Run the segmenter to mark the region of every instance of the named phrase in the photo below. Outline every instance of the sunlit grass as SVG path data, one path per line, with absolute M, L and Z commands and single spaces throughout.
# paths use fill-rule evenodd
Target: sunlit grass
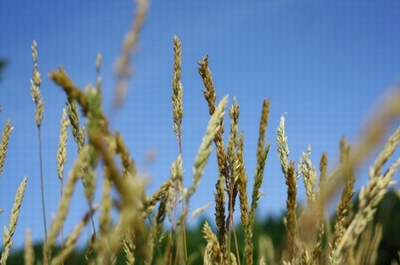
M 319 161 L 310 161 L 311 147 L 306 150 L 299 161 L 290 159 L 290 137 L 285 130 L 285 117 L 282 116 L 275 137 L 266 134 L 271 104 L 267 98 L 260 101 L 260 118 L 257 148 L 254 152 L 258 162 L 253 170 L 246 167 L 243 151 L 246 139 L 240 127 L 240 100 L 233 97 L 223 96 L 220 102 L 216 102 L 217 93 L 207 55 L 198 62 L 198 72 L 204 83 L 203 93 L 210 118 L 193 164 L 193 171 L 184 173 L 182 165 L 185 158 L 182 153 L 182 143 L 184 111 L 183 97 L 184 85 L 181 81 L 181 70 L 182 49 L 178 36 L 173 36 L 173 51 L 174 55 L 171 97 L 172 107 L 172 123 L 177 142 L 178 156 L 172 159 L 170 177 L 152 194 L 148 194 L 146 187 L 146 178 L 139 173 L 121 134 L 109 127 L 108 117 L 103 113 L 102 86 L 100 75 L 101 57 L 99 53 L 96 62 L 97 79 L 94 86 L 89 84 L 83 90 L 74 84 L 73 80 L 62 67 L 49 73 L 49 77 L 65 92 L 67 105 L 62 111 L 59 146 L 57 154 L 57 165 L 60 182 L 60 200 L 55 218 L 47 226 L 44 193 L 43 166 L 40 161 L 40 173 L 42 192 L 43 224 L 45 228 L 43 256 L 35 256 L 30 236 L 30 230 L 27 230 L 24 258 L 26 264 L 63 264 L 72 253 L 85 227 L 90 225 L 92 234 L 88 239 L 85 256 L 85 264 L 115 264 L 120 253 L 124 254 L 124 264 L 192 264 L 198 256 L 204 264 L 375 264 L 379 243 L 382 237 L 382 227 L 371 222 L 380 201 L 393 183 L 393 176 L 400 165 L 400 159 L 396 158 L 389 164 L 400 142 L 400 127 L 395 128 L 388 139 L 384 139 L 400 115 L 400 91 L 397 87 L 376 110 L 376 114 L 354 145 L 350 146 L 343 137 L 340 141 L 340 164 L 335 168 L 329 168 L 327 154 L 322 154 Z M 273 245 L 272 240 L 265 235 L 255 234 L 256 211 L 262 194 L 261 187 L 271 143 L 274 138 L 277 143 L 277 150 L 284 180 L 287 186 L 286 213 L 283 221 L 286 229 L 284 249 Z M 218 170 L 215 174 L 214 202 L 214 224 L 204 222 L 202 226 L 203 243 L 194 254 L 188 247 L 187 221 L 192 197 L 196 192 L 205 167 L 215 147 Z M 121 53 L 115 68 L 118 81 L 115 91 L 114 112 L 122 105 L 127 91 L 127 82 L 131 75 L 130 62 L 148 10 L 148 1 L 138 1 L 138 6 L 131 30 L 126 35 Z M 34 63 L 31 85 L 31 94 L 36 106 L 34 118 L 38 129 L 39 156 L 41 159 L 41 123 L 44 116 L 44 101 L 40 93 L 41 78 L 39 72 L 37 45 L 35 41 L 32 47 Z M 11 246 L 28 177 L 24 177 L 15 197 L 8 228 L 4 228 L 3 247 L 0 264 L 6 264 Z M 73 206 L 70 199 L 78 185 L 83 185 L 88 207 L 87 211 L 69 234 L 64 235 L 63 228 L 66 219 Z M 386 143 L 371 167 L 369 178 L 358 194 L 359 206 L 357 211 L 353 213 L 355 171 L 382 142 Z M 64 167 L 66 163 L 68 129 L 72 135 L 77 146 L 78 153 L 69 172 L 64 177 Z M 0 147 L 0 177 L 6 156 L 8 144 L 12 129 L 11 122 L 7 121 L 3 131 Z M 338 194 L 342 195 L 336 208 L 335 219 L 332 230 L 325 214 L 328 203 Z M 297 190 L 300 182 L 304 184 L 307 202 L 304 208 L 298 206 Z M 230 119 L 229 130 L 225 128 L 224 119 L 228 114 Z M 184 185 L 183 177 L 193 179 L 188 187 Z M 101 190 L 100 199 L 96 201 L 94 196 L 95 190 Z M 253 183 L 252 192 L 248 192 L 249 179 Z M 195 215 L 205 209 L 193 209 Z M 247 170 L 251 170 L 255 173 L 249 178 Z M 239 216 L 239 224 L 235 224 L 235 216 Z M 255 240 L 262 251 L 255 249 Z M 55 252 L 55 246 L 62 246 Z M 118 215 L 111 214 L 114 209 Z M 243 233 L 238 232 L 240 226 Z

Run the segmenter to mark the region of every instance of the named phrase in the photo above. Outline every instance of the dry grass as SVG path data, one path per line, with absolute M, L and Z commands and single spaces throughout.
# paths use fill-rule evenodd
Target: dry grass
M 217 96 L 207 56 L 198 62 L 198 71 L 204 83 L 204 96 L 208 106 L 210 118 L 193 164 L 192 181 L 188 188 L 183 185 L 182 126 L 184 110 L 183 105 L 183 86 L 181 82 L 181 46 L 178 36 L 173 36 L 172 116 L 173 128 L 177 140 L 178 154 L 171 166 L 170 178 L 166 181 L 152 194 L 146 194 L 146 178 L 139 173 L 121 134 L 110 129 L 102 107 L 101 54 L 97 57 L 96 64 L 97 78 L 95 87 L 88 85 L 84 90 L 75 85 L 62 67 L 51 72 L 48 76 L 66 92 L 67 107 L 62 110 L 59 147 L 57 156 L 61 195 L 56 217 L 46 229 L 43 257 L 34 257 L 30 233 L 27 229 L 24 257 L 25 264 L 33 264 L 40 259 L 43 264 L 63 264 L 76 246 L 77 241 L 86 225 L 92 227 L 92 235 L 88 240 L 85 258 L 87 264 L 115 264 L 119 253 L 124 253 L 126 264 L 190 264 L 193 257 L 187 250 L 186 226 L 191 198 L 196 191 L 215 144 L 218 167 L 214 194 L 215 202 L 215 231 L 206 221 L 203 225 L 204 245 L 199 253 L 206 264 L 372 264 L 376 261 L 377 251 L 382 235 L 382 227 L 371 225 L 378 204 L 393 182 L 393 175 L 400 166 L 399 158 L 387 166 L 389 160 L 397 149 L 400 141 L 400 126 L 392 133 L 370 170 L 369 180 L 360 191 L 358 198 L 360 202 L 358 211 L 353 213 L 352 202 L 354 194 L 355 171 L 367 157 L 382 142 L 390 127 L 400 115 L 400 91 L 397 87 L 377 109 L 377 115 L 366 128 L 358 143 L 350 147 L 343 137 L 340 143 L 340 163 L 336 168 L 328 169 L 328 158 L 325 153 L 317 163 L 310 160 L 311 148 L 306 149 L 296 167 L 296 162 L 289 159 L 290 151 L 285 128 L 285 117 L 281 118 L 276 138 L 282 173 L 287 185 L 287 211 L 284 221 L 286 229 L 286 247 L 278 252 L 274 247 L 270 238 L 263 236 L 254 238 L 254 226 L 267 157 L 270 150 L 270 144 L 265 144 L 270 105 L 266 98 L 262 103 L 259 127 L 258 146 L 256 152 L 257 164 L 254 170 L 252 193 L 248 193 L 248 180 L 243 152 L 245 139 L 239 128 L 240 107 L 235 97 L 229 110 L 230 124 L 228 142 L 224 142 L 224 118 L 229 99 L 226 95 L 217 105 Z M 124 41 L 121 56 L 117 59 L 116 70 L 118 78 L 115 94 L 114 108 L 118 108 L 122 104 L 126 91 L 128 78 L 133 74 L 129 64 L 148 10 L 148 1 L 138 1 L 138 6 L 134 22 Z M 88 210 L 69 235 L 63 236 L 63 226 L 71 207 L 71 198 L 80 179 L 84 187 Z M 3 247 L 0 264 L 6 264 L 27 181 L 25 176 L 16 194 L 8 228 L 4 228 Z M 44 116 L 44 104 L 40 92 L 41 79 L 38 71 L 37 46 L 35 41 L 32 48 L 34 63 L 31 91 L 36 107 L 34 116 L 38 129 L 39 147 L 41 123 Z M 78 156 L 65 180 L 64 172 L 67 156 L 68 127 L 77 146 Z M 9 138 L 12 130 L 11 124 L 8 120 L 3 130 L 0 148 L 0 177 L 6 156 Z M 336 194 L 342 194 L 336 209 L 336 219 L 331 233 L 324 209 Z M 303 180 L 306 193 L 307 203 L 304 209 L 298 206 L 297 191 L 299 177 Z M 241 225 L 245 231 L 242 239 L 237 235 L 234 215 L 237 201 Z M 98 175 L 102 176 L 101 199 L 96 202 L 93 195 L 98 187 Z M 259 256 L 255 255 L 255 239 L 259 242 Z M 54 246 L 59 244 L 63 247 L 59 252 L 53 253 Z M 43 221 L 45 221 L 45 202 L 43 196 Z M 98 208 L 99 212 L 97 220 L 92 216 Z M 194 211 L 195 215 L 204 210 L 206 206 Z M 244 249 L 239 249 L 239 243 L 243 239 Z M 172 226 L 167 229 L 166 218 Z M 110 214 L 114 208 L 118 215 Z M 111 195 L 113 189 L 117 197 Z

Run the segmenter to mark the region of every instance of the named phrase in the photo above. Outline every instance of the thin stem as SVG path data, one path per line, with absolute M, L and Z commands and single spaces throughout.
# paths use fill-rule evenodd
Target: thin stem
M 64 250 L 64 226 L 62 226 L 60 232 L 61 248 L 61 250 Z M 62 199 L 63 193 L 63 179 L 61 179 L 60 182 L 60 193 Z M 64 265 L 64 259 L 61 264 L 62 265 Z
M 42 210 L 43 223 L 44 227 L 45 242 L 47 243 L 47 232 L 46 213 L 45 205 L 44 186 L 43 168 L 42 155 L 42 148 L 41 131 L 39 126 L 38 128 L 38 132 L 39 150 L 39 160 L 40 172 L 41 190 Z
M 235 227 L 234 218 L 233 220 L 233 216 L 232 214 L 231 219 L 232 229 L 234 240 L 236 251 L 237 260 L 238 264 L 238 265 L 242 264 L 240 262 L 240 256 L 238 242 L 237 235 Z

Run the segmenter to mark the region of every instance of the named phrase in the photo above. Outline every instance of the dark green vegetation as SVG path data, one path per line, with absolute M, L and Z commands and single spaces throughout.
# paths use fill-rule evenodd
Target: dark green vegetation
M 2 80 L 3 76 L 3 74 L 2 76 L 4 70 L 8 64 L 8 61 L 3 59 L 0 59 L 0 81 Z

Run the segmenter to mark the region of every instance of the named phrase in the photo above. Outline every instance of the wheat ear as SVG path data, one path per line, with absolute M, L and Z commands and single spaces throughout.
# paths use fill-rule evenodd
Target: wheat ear
M 2 137 L 0 145 L 0 177 L 1 179 L 4 164 L 8 147 L 9 137 L 10 139 L 11 131 L 14 129 L 12 128 L 10 120 L 7 120 L 2 133 Z
M 195 158 L 193 172 L 193 180 L 192 184 L 186 191 L 184 196 L 186 201 L 190 201 L 189 200 L 196 190 L 212 149 L 211 144 L 215 136 L 220 129 L 221 124 L 224 114 L 224 110 L 226 106 L 228 100 L 228 96 L 225 96 L 220 102 L 214 112 L 210 119 L 204 136 Z
M 287 215 L 285 219 L 285 224 L 288 236 L 287 243 L 288 255 L 288 259 L 290 263 L 295 257 L 296 251 L 296 242 L 297 228 L 296 213 L 297 203 L 296 205 L 297 187 L 297 179 L 295 173 L 295 166 L 293 161 L 289 161 L 288 157 L 290 152 L 289 150 L 287 137 L 285 133 L 285 121 L 284 116 L 282 116 L 280 122 L 277 132 L 278 155 L 280 160 L 281 166 L 282 171 L 286 180 L 287 190 L 287 199 L 286 203 L 287 209 Z
M 218 264 L 222 264 L 222 255 L 218 240 L 214 233 L 213 233 L 211 228 L 207 222 L 205 222 L 202 229 L 205 240 L 206 238 L 207 244 L 206 251 L 207 263 L 212 264 L 214 264 L 210 261 L 213 260 Z
M 346 179 L 345 186 L 343 190 L 341 195 L 341 199 L 337 206 L 336 211 L 336 220 L 334 226 L 334 233 L 332 241 L 330 244 L 331 246 L 331 253 L 329 257 L 330 264 L 337 264 L 339 261 L 333 258 L 333 255 L 337 248 L 351 220 L 351 216 L 350 213 L 352 204 L 351 200 L 354 195 L 354 188 L 355 178 L 352 172 L 351 175 Z M 340 162 L 343 164 L 347 163 L 350 155 L 350 147 L 346 143 L 346 139 L 343 137 L 340 142 Z
M 182 121 L 184 112 L 183 109 L 183 89 L 181 81 L 181 74 L 182 70 L 181 67 L 182 61 L 181 63 L 182 58 L 181 45 L 179 38 L 175 35 L 173 39 L 174 45 L 174 60 L 172 84 L 173 91 L 172 96 L 173 120 L 173 129 L 176 136 L 177 137 L 179 154 L 182 154 Z
M 376 108 L 376 110 L 369 121 L 367 127 L 362 131 L 366 132 L 360 137 L 359 137 L 357 142 L 354 146 L 353 151 L 349 159 L 349 162 L 342 166 L 332 174 L 332 180 L 321 198 L 323 205 L 325 205 L 336 193 L 342 184 L 344 179 L 348 176 L 350 176 L 349 172 L 358 167 L 381 142 L 385 136 L 386 133 L 392 124 L 400 115 L 400 87 L 396 86 L 393 91 L 389 92 Z
M 346 251 L 355 245 L 357 239 L 365 228 L 369 221 L 371 221 L 376 210 L 377 206 L 382 199 L 388 188 L 393 185 L 392 178 L 398 167 L 400 167 L 400 157 L 394 162 L 392 164 L 385 173 L 381 173 L 381 169 L 396 149 L 400 142 L 400 127 L 398 127 L 395 132 L 391 135 L 384 148 L 376 160 L 374 165 L 370 170 L 369 180 L 366 186 L 361 188 L 359 195 L 359 209 L 340 241 L 335 251 L 332 256 L 333 259 L 340 261 Z
M 127 82 L 128 78 L 132 75 L 133 71 L 130 65 L 132 54 L 137 45 L 140 31 L 144 23 L 147 13 L 149 5 L 149 1 L 145 0 L 136 0 L 136 12 L 134 20 L 131 28 L 126 34 L 122 46 L 122 50 L 121 54 L 117 60 L 115 64 L 115 72 L 118 78 L 118 82 L 115 91 L 114 103 L 113 104 L 114 109 L 118 108 L 122 105 L 127 89 Z
M 25 176 L 19 186 L 16 194 L 11 212 L 9 223 L 9 228 L 4 227 L 3 247 L 3 251 L 1 255 L 0 262 L 1 265 L 5 265 L 8 258 L 9 252 L 13 244 L 13 240 L 12 240 L 18 221 L 20 210 L 22 203 L 27 182 L 27 176 Z
M 70 205 L 71 198 L 74 191 L 76 182 L 80 177 L 82 173 L 82 168 L 86 163 L 89 149 L 86 145 L 81 151 L 78 157 L 73 166 L 72 170 L 69 175 L 65 186 L 63 195 L 59 204 L 55 220 L 53 220 L 51 224 L 49 229 L 49 233 L 47 243 L 44 248 L 45 257 L 50 258 L 51 256 L 51 250 L 56 240 L 58 234 L 68 214 Z
M 44 114 L 44 102 L 40 90 L 40 86 L 42 81 L 38 69 L 38 63 L 37 59 L 38 55 L 37 48 L 37 44 L 34 40 L 31 47 L 33 62 L 34 62 L 33 71 L 33 76 L 31 79 L 31 96 L 36 106 L 35 111 L 35 119 L 38 131 L 39 155 L 40 180 L 41 186 L 41 194 L 42 212 L 43 224 L 44 228 L 45 242 L 47 241 L 47 227 L 45 202 L 44 189 L 43 163 L 42 160 L 42 148 L 41 129 L 41 125 Z
M 93 214 L 97 210 L 98 206 L 93 206 L 95 207 L 89 210 L 89 211 L 79 223 L 75 226 L 73 230 L 67 238 L 64 246 L 61 252 L 51 260 L 51 265 L 53 265 L 62 264 L 68 256 L 73 250 L 76 245 L 77 240 L 81 233 Z
M 24 253 L 24 264 L 27 265 L 33 265 L 35 260 L 35 255 L 32 242 L 31 231 L 30 229 L 26 229 L 26 233 Z
M 222 119 L 219 130 L 215 136 L 214 141 L 216 148 L 218 168 L 219 168 L 219 174 L 217 182 L 215 185 L 216 189 L 215 198 L 216 205 L 215 208 L 216 222 L 218 229 L 218 238 L 222 252 L 224 253 L 224 257 L 223 262 L 226 262 L 228 258 L 228 253 L 226 245 L 227 225 L 225 219 L 225 212 L 224 197 L 225 189 L 224 185 L 228 186 L 229 176 L 228 168 L 223 139 L 224 125 Z M 202 90 L 209 107 L 209 114 L 212 115 L 215 110 L 215 105 L 216 97 L 215 86 L 212 79 L 212 75 L 208 65 L 208 54 L 202 59 L 204 60 L 198 62 L 199 67 L 198 72 L 202 79 L 205 89 Z
M 252 241 L 253 235 L 253 227 L 255 220 L 255 215 L 259 200 L 263 192 L 260 189 L 263 181 L 265 165 L 270 147 L 270 143 L 265 146 L 265 140 L 266 130 L 268 123 L 269 114 L 270 108 L 270 102 L 266 98 L 263 102 L 259 126 L 259 133 L 256 158 L 257 156 L 257 164 L 254 175 L 254 179 L 251 204 L 248 216 L 249 221 L 248 222 L 247 228 L 245 228 L 245 239 L 247 251 L 248 265 L 253 263 L 252 257 L 253 253 Z

